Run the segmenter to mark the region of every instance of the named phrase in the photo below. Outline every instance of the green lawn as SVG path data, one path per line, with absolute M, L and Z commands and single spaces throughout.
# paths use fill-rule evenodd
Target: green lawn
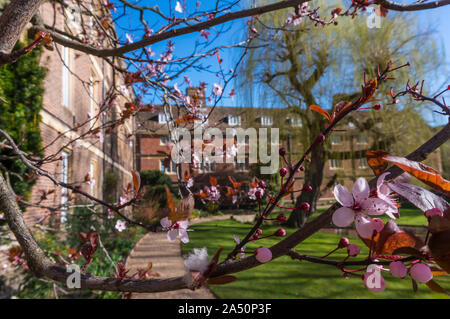
M 416 208 L 405 208 L 401 207 L 400 210 L 400 217 L 394 221 L 399 225 L 422 226 L 426 226 L 428 222 L 424 216 L 423 212 Z M 316 213 L 312 215 L 311 219 L 314 218 L 325 211 L 327 209 L 318 209 Z M 386 215 L 382 215 L 380 218 L 385 222 L 391 219 Z M 370 216 L 373 217 L 379 217 L 377 216 Z
M 433 292 L 424 284 L 419 284 L 419 290 L 416 294 L 412 290 L 411 281 L 407 279 L 396 279 L 386 272 L 382 272 L 388 286 L 383 293 L 373 293 L 367 290 L 360 279 L 356 277 L 348 279 L 343 278 L 339 270 L 331 266 L 295 261 L 285 256 L 245 272 L 234 274 L 239 279 L 231 284 L 210 286 L 211 290 L 220 298 L 376 298 L 446 298 L 446 296 Z M 223 247 L 222 260 L 234 246 L 233 233 L 243 238 L 251 226 L 231 220 L 224 220 L 198 224 L 191 227 L 194 231 L 190 232 L 190 243 L 181 245 L 184 255 L 196 248 L 207 247 L 210 256 L 214 254 L 218 248 Z M 321 256 L 335 248 L 340 237 L 339 235 L 321 233 L 317 233 L 296 248 L 298 252 L 314 256 Z M 272 246 L 279 238 L 272 237 L 251 243 L 247 246 L 247 250 L 253 250 L 261 245 Z M 434 278 L 445 288 L 450 291 L 450 276 Z M 350 238 L 352 243 L 357 243 L 362 249 L 363 256 L 367 255 L 368 250 L 359 239 Z M 276 230 L 277 226 L 265 226 L 263 230 L 263 235 L 270 234 Z M 342 250 L 332 255 L 336 260 L 342 260 L 346 252 Z M 286 229 L 288 234 L 292 233 L 294 229 Z

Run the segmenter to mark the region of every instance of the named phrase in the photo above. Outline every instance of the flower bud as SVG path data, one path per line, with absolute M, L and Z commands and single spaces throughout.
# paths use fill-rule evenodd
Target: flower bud
M 272 253 L 270 249 L 265 247 L 259 247 L 255 252 L 255 256 L 258 262 L 259 261 L 261 263 L 265 263 L 271 260 L 272 258 Z
M 380 105 L 382 104 L 377 104 L 373 106 L 372 109 L 376 110 L 380 110 L 382 106 Z
M 258 228 L 255 233 L 255 234 L 259 236 L 260 235 L 262 234 L 262 230 L 259 228 Z
M 431 218 L 433 216 L 441 216 L 441 217 L 443 216 L 443 212 L 438 208 L 434 208 L 430 209 L 425 212 L 425 216 L 428 218 Z
M 339 248 L 341 248 L 348 247 L 349 243 L 349 239 L 345 237 L 342 237 L 339 242 L 338 247 Z
M 285 229 L 281 228 L 277 230 L 274 234 L 274 236 L 282 237 L 286 236 L 286 232 Z
M 420 283 L 425 283 L 429 281 L 433 278 L 433 275 L 429 266 L 426 265 L 421 263 L 416 263 L 418 264 L 413 265 L 410 270 L 410 274 L 413 279 Z
M 348 254 L 350 257 L 354 257 L 358 255 L 360 251 L 359 247 L 355 244 L 349 244 L 347 247 Z
M 266 188 L 266 184 L 263 180 L 259 180 L 259 186 L 264 189 Z
M 303 204 L 302 202 L 298 208 L 299 208 L 299 210 L 309 211 L 310 209 L 310 204 L 305 202 L 303 202 Z
M 282 177 L 286 176 L 287 172 L 287 169 L 285 168 L 281 168 L 280 171 L 280 176 Z
M 279 221 L 284 222 L 286 221 L 286 216 L 283 214 L 279 214 L 276 219 Z
M 320 133 L 317 137 L 316 139 L 316 143 L 320 143 L 324 142 L 326 138 L 324 134 Z
M 283 147 L 282 146 L 279 150 L 279 154 L 280 156 L 284 156 L 286 153 L 286 149 Z
M 395 277 L 400 278 L 404 278 L 407 274 L 408 271 L 405 265 L 400 261 L 394 261 L 389 264 L 390 273 Z
M 306 191 L 307 192 L 312 191 L 312 186 L 310 185 L 304 185 L 302 189 L 302 191 Z
M 304 166 L 300 166 L 299 169 L 301 171 L 305 171 L 305 167 Z

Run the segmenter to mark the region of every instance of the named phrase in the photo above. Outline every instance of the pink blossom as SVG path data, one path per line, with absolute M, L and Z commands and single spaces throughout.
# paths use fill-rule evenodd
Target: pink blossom
M 109 219 L 113 219 L 114 217 L 114 212 L 110 209 L 107 210 L 108 213 L 107 218 Z
M 206 198 L 208 201 L 217 202 L 221 196 L 219 191 L 217 187 L 215 186 L 210 186 L 212 187 L 205 186 L 205 188 L 204 189 L 207 196 Z
M 352 257 L 353 257 L 357 256 L 360 252 L 360 248 L 355 244 L 348 244 L 347 249 L 348 255 Z
M 186 258 L 184 262 L 184 264 L 189 271 L 197 271 L 203 274 L 206 270 L 208 267 L 209 263 L 208 258 L 209 258 L 206 246 L 201 249 L 194 248 L 193 253 L 189 253 Z
M 245 246 L 241 247 L 239 252 L 238 255 L 239 258 L 244 258 L 245 256 Z M 240 241 L 239 237 L 238 237 L 235 235 L 233 235 L 234 240 L 237 245 L 240 244 L 241 241 Z
M 380 198 L 369 198 L 370 194 L 370 190 L 368 182 L 363 178 L 358 178 L 354 184 L 352 194 L 345 186 L 337 185 L 334 189 L 334 195 L 338 202 L 343 206 L 334 212 L 332 219 L 334 224 L 339 227 L 346 227 L 350 225 L 355 221 L 356 230 L 361 237 L 365 238 L 369 238 L 373 235 L 373 231 L 380 228 L 379 221 L 372 222 L 372 219 L 361 212 L 364 211 L 372 215 L 381 215 L 388 210 L 391 209 L 390 205 Z
M 256 250 L 255 255 L 256 259 L 261 263 L 265 263 L 271 260 L 272 258 L 272 253 L 270 249 L 265 247 L 260 247 Z
M 260 187 L 256 187 L 254 188 L 250 188 L 249 192 L 248 193 L 249 199 L 254 200 L 261 199 L 264 194 L 264 189 Z
M 115 227 L 119 232 L 121 232 L 126 229 L 126 222 L 121 220 L 117 220 Z
M 187 188 L 189 188 L 193 187 L 194 183 L 194 179 L 192 177 L 188 179 L 186 185 Z
M 389 266 L 390 272 L 394 277 L 403 278 L 406 276 L 408 271 L 405 265 L 400 261 L 393 261 L 395 262 L 391 262 Z
M 377 182 L 377 197 L 383 200 L 388 204 L 388 208 L 385 212 L 385 214 L 389 216 L 390 218 L 395 219 L 395 218 L 394 214 L 398 214 L 398 209 L 395 202 L 394 202 L 390 196 L 391 192 L 391 190 L 385 180 L 385 177 L 390 174 L 389 172 L 385 172 L 378 177 Z
M 410 268 L 410 274 L 413 279 L 420 283 L 425 283 L 429 281 L 433 278 L 433 275 L 431 270 L 429 266 L 421 263 L 417 263 Z
M 215 83 L 214 84 L 213 95 L 218 96 L 216 95 L 221 95 L 223 92 L 223 88 L 219 85 L 221 84 Z
M 188 243 L 189 241 L 188 235 L 187 233 L 187 229 L 189 225 L 189 221 L 185 220 L 186 221 L 178 221 L 174 223 L 167 217 L 163 217 L 160 222 L 163 228 L 168 231 L 167 236 L 167 237 L 169 241 L 174 241 L 177 237 L 181 237 L 180 238 L 183 243 Z

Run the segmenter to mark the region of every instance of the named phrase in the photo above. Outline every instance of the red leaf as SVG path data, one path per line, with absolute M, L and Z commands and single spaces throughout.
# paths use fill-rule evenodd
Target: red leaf
M 450 181 L 445 180 L 436 170 L 419 162 L 409 160 L 403 157 L 388 156 L 384 159 L 394 164 L 423 182 L 429 186 L 441 192 L 447 196 L 450 196 Z
M 386 161 L 383 157 L 387 156 L 390 154 L 382 150 L 377 150 L 375 151 L 368 151 L 366 152 L 366 156 L 368 164 L 371 168 L 376 176 L 378 176 L 382 174 L 386 169 L 388 165 L 388 161 Z
M 218 182 L 217 183 L 217 179 L 211 176 L 209 177 L 210 183 L 212 186 L 216 186 Z
M 133 182 L 136 192 L 138 192 L 140 188 L 141 182 L 141 180 L 140 175 L 138 171 L 132 171 Z
M 329 113 L 325 110 L 319 106 L 317 105 L 312 105 L 308 107 L 311 109 L 311 110 L 316 112 L 327 118 L 329 122 L 331 121 L 331 117 Z

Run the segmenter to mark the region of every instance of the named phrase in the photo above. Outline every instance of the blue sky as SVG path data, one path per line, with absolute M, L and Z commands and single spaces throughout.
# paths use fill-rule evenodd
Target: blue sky
M 182 36 L 172 39 L 175 44 L 174 57 L 180 57 L 190 55 L 195 44 L 199 44 L 202 49 L 211 49 L 216 46 L 227 45 L 236 43 L 243 38 L 243 30 L 247 30 L 246 19 L 241 19 L 208 30 L 211 34 L 210 38 L 220 33 L 220 35 L 211 46 L 202 46 L 205 42 L 198 32 L 191 34 Z M 438 37 L 445 49 L 445 53 L 442 57 L 442 70 L 440 78 L 435 79 L 433 85 L 436 86 L 443 84 L 448 81 L 450 85 L 450 78 L 448 72 L 450 64 L 450 5 L 445 7 L 419 12 L 410 12 L 402 14 L 408 14 L 417 15 L 419 19 L 419 23 L 425 27 L 431 24 L 437 32 Z M 211 92 L 213 83 L 222 83 L 221 79 L 215 74 L 221 67 L 224 72 L 229 74 L 229 70 L 234 67 L 236 60 L 239 55 L 237 49 L 225 49 L 220 51 L 220 56 L 223 60 L 222 64 L 219 66 L 216 56 L 204 59 L 202 64 L 206 69 L 200 71 L 192 69 L 182 74 L 190 78 L 192 85 L 198 85 L 201 81 L 208 84 L 207 94 Z M 171 0 L 167 1 L 141 1 L 140 3 L 144 5 L 153 5 L 157 3 L 163 13 L 183 17 L 184 13 L 175 12 L 174 9 L 177 1 Z M 446 122 L 444 117 L 428 112 L 425 117 L 432 126 L 443 124 Z M 137 26 L 137 15 L 133 14 L 129 14 L 116 25 L 127 25 L 133 28 Z M 239 96 L 239 88 L 235 88 L 237 93 L 236 99 L 232 100 L 226 97 L 217 105 L 237 106 L 243 103 Z M 167 49 L 167 41 L 152 46 L 152 50 L 157 54 L 156 57 Z M 191 0 L 179 1 L 187 6 L 187 12 L 194 12 L 196 1 Z M 154 15 L 149 15 L 146 21 L 155 21 L 149 26 L 156 30 L 161 26 Z M 183 76 L 171 83 L 177 83 L 181 90 L 185 89 L 187 84 L 183 82 Z M 216 2 L 203 0 L 198 10 L 208 10 L 208 3 L 213 4 Z M 142 31 L 129 32 L 134 35 L 137 41 L 142 35 Z M 118 29 L 119 34 L 124 40 L 125 36 L 125 30 Z M 159 102 L 155 95 L 154 99 L 146 102 Z M 227 97 L 232 85 L 225 90 Z

